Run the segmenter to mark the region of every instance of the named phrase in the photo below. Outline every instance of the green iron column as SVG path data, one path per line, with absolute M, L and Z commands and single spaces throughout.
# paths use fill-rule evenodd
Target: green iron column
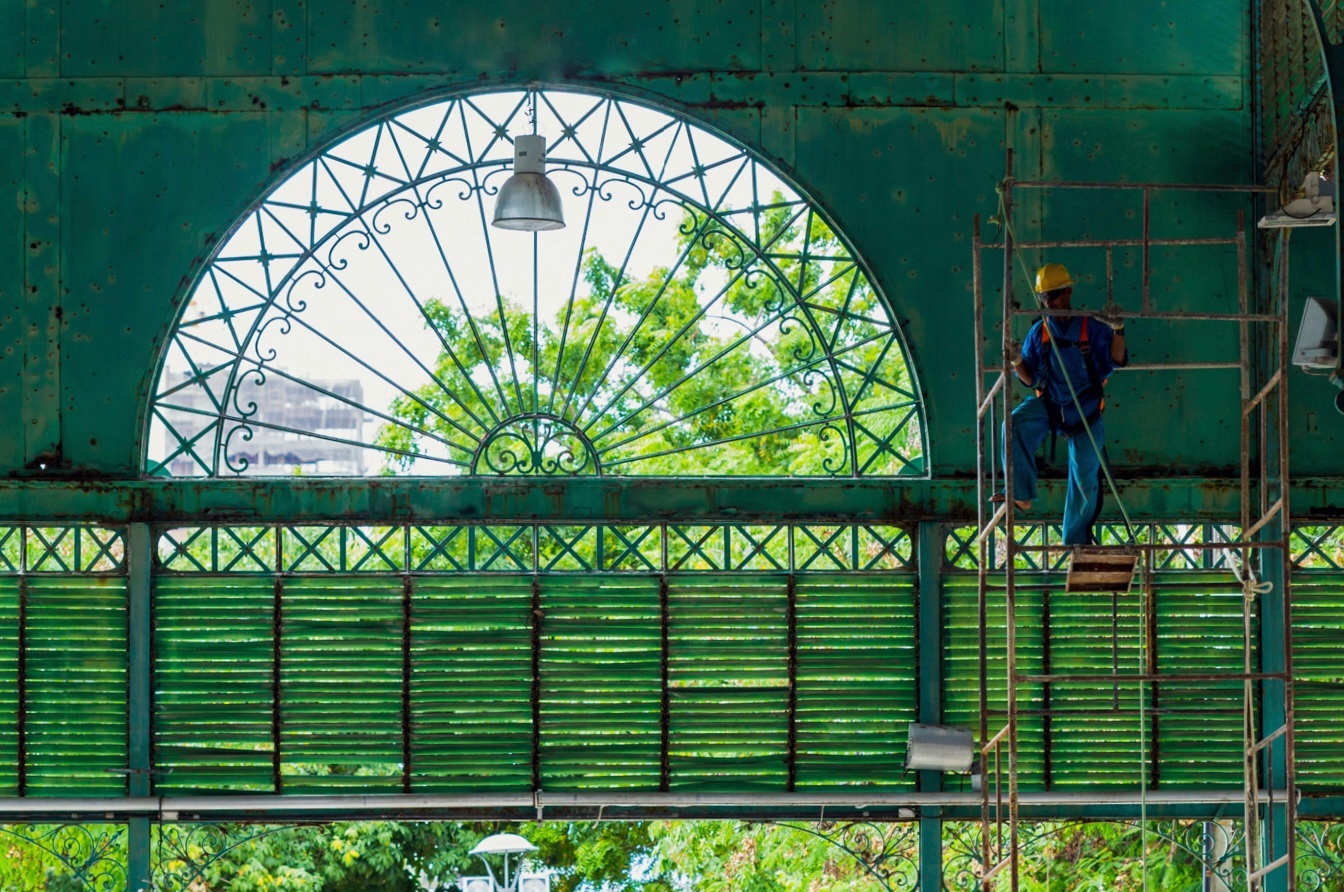
M 151 578 L 152 540 L 150 526 L 145 523 L 132 523 L 129 527 L 126 556 L 128 571 L 128 641 L 129 759 L 128 796 L 145 798 L 151 794 L 150 783 L 151 668 L 150 661 L 152 627 L 151 610 Z M 128 830 L 127 887 L 131 892 L 150 889 L 150 822 L 147 817 L 130 818 Z
M 1284 554 L 1274 547 L 1260 550 L 1260 577 L 1267 589 L 1260 597 L 1260 629 L 1261 671 L 1265 673 L 1284 672 L 1288 665 L 1285 643 L 1285 607 L 1286 577 Z M 1259 730 L 1262 739 L 1283 727 L 1288 719 L 1287 684 L 1276 679 L 1268 679 L 1263 683 Z M 1265 844 L 1265 863 L 1270 863 L 1288 851 L 1286 808 L 1281 804 L 1276 804 L 1268 821 L 1264 824 Z M 1282 788 L 1287 774 L 1286 738 L 1281 737 L 1270 745 L 1261 762 L 1261 780 L 1271 779 L 1275 788 Z M 1264 886 L 1265 892 L 1288 892 L 1288 870 L 1280 868 L 1267 875 Z M 1276 532 L 1267 529 L 1266 534 L 1272 537 Z M 1278 527 L 1277 522 L 1268 526 Z
M 919 524 L 917 539 L 918 585 L 918 716 L 921 724 L 937 724 L 941 722 L 942 667 L 941 658 L 942 628 L 942 599 L 943 529 L 939 523 L 924 521 Z M 919 864 L 920 892 L 942 892 L 942 822 L 939 808 L 921 806 L 919 822 Z M 920 771 L 916 780 L 920 792 L 941 792 L 941 775 L 934 771 Z

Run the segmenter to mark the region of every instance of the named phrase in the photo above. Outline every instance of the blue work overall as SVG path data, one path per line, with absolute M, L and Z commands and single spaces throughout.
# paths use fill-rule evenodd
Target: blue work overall
M 1037 499 L 1037 468 L 1034 456 L 1052 430 L 1068 438 L 1068 476 L 1063 519 L 1063 540 L 1065 545 L 1083 545 L 1092 543 L 1092 524 L 1098 512 L 1100 457 L 1105 446 L 1105 427 L 1101 411 L 1103 403 L 1101 387 L 1115 366 L 1110 357 L 1111 329 L 1098 321 L 1076 317 L 1051 322 L 1052 335 L 1046 339 L 1040 320 L 1033 325 L 1023 345 L 1023 360 L 1033 375 L 1038 395 L 1027 397 L 1012 411 L 1013 461 L 1012 499 L 1024 501 Z M 1051 340 L 1058 346 L 1065 373 L 1059 372 Z M 1084 413 L 1080 416 L 1069 387 L 1071 381 Z M 1093 369 L 1089 370 L 1083 348 L 1090 348 Z

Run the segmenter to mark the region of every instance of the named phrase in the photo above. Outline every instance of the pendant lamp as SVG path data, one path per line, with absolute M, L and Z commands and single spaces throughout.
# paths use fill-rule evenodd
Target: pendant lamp
M 496 201 L 492 225 L 499 228 L 526 231 L 544 231 L 562 229 L 565 225 L 559 190 L 545 175 L 545 137 L 535 134 L 518 136 L 514 140 L 514 172 L 501 187 Z

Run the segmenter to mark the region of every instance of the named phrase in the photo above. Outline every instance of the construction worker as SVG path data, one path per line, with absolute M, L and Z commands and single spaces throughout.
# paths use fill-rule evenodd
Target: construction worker
M 1092 527 L 1100 510 L 1099 472 L 1105 443 L 1104 410 L 1104 384 L 1113 370 L 1128 363 L 1123 319 L 1116 313 L 1099 316 L 1048 316 L 1034 322 L 1021 346 L 1011 340 L 1008 358 L 1018 379 L 1036 391 L 1013 410 L 1013 495 L 1017 508 L 1026 511 L 1036 497 L 1037 469 L 1034 455 L 1051 432 L 1068 438 L 1068 477 L 1063 520 L 1064 545 L 1084 545 L 1092 543 Z M 1036 272 L 1035 290 L 1043 307 L 1053 311 L 1070 311 L 1074 283 L 1064 264 L 1047 263 Z

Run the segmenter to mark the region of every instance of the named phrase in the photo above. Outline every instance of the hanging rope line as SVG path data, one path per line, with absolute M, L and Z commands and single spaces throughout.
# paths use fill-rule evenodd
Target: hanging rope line
M 1069 391 L 1072 402 L 1080 417 L 1080 421 L 1106 480 L 1123 520 L 1129 545 L 1136 544 L 1137 538 L 1131 519 L 1120 495 L 1104 452 L 1098 443 L 1089 424 L 1077 390 L 1064 365 L 1058 341 L 1059 337 L 1056 329 L 1056 336 L 1049 339 L 1055 362 Z M 1017 241 L 1016 233 L 1007 215 L 1004 194 L 1004 185 L 1001 181 L 996 187 L 999 208 L 996 218 L 1002 228 Z M 1032 286 L 1030 273 L 1020 250 L 1013 250 L 1030 290 L 1042 311 L 1040 315 L 1043 325 L 1050 325 L 1050 314 L 1046 312 L 1040 297 Z M 1109 300 L 1106 309 L 1110 309 L 1112 305 Z

